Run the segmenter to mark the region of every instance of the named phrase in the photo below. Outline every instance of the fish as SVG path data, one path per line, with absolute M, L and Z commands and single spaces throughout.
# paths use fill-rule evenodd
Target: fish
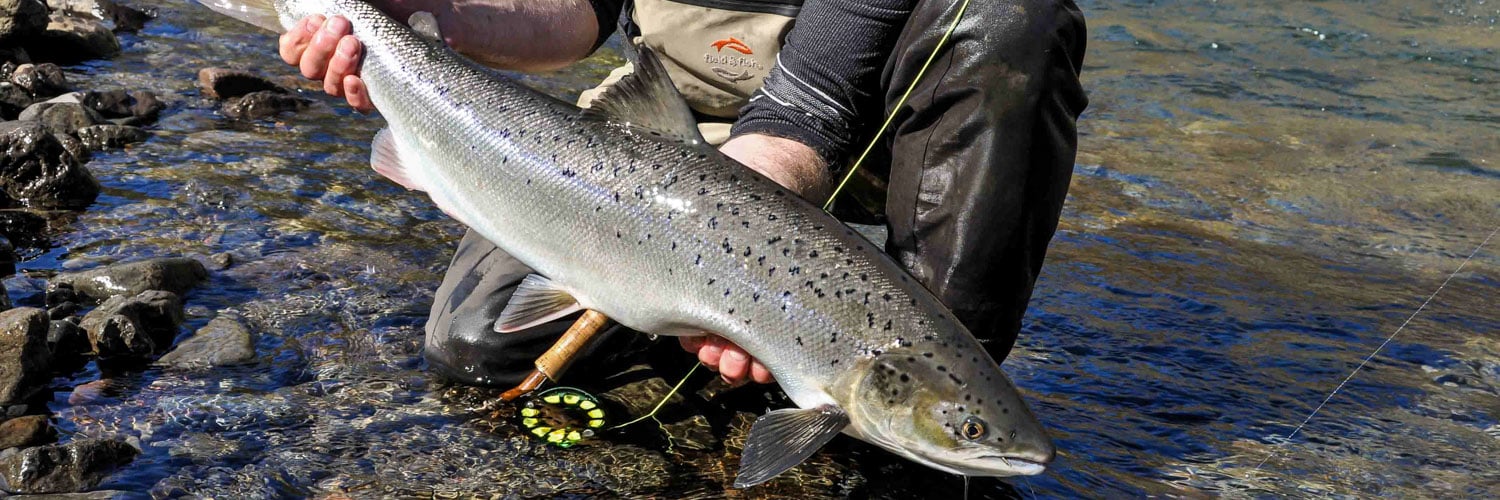
M 361 71 L 370 98 L 388 124 L 374 138 L 370 163 L 381 175 L 430 197 L 435 205 L 537 272 L 525 278 L 495 325 L 500 336 L 589 308 L 632 329 L 654 335 L 691 336 L 714 332 L 761 360 L 796 407 L 770 411 L 755 421 L 747 438 L 734 486 L 741 489 L 765 482 L 806 459 L 840 433 L 866 441 L 919 464 L 964 476 L 1013 476 L 1041 474 L 1057 454 L 1050 437 L 1009 378 L 978 341 L 939 300 L 878 247 L 812 203 L 716 150 L 700 136 L 690 112 L 655 53 L 644 46 L 631 50 L 634 70 L 585 109 L 549 96 L 465 58 L 444 45 L 430 13 L 416 13 L 406 24 L 359 0 L 199 0 L 213 10 L 279 33 L 310 14 L 348 18 L 365 51 Z

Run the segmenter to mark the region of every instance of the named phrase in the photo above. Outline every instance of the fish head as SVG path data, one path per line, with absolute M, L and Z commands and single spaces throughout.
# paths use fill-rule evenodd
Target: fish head
M 1056 455 L 1051 439 L 997 363 L 975 342 L 971 352 L 938 345 L 906 347 L 875 356 L 865 365 L 866 369 L 851 372 L 848 412 L 851 418 L 849 433 L 928 467 L 966 476 L 1011 476 L 1040 474 Z

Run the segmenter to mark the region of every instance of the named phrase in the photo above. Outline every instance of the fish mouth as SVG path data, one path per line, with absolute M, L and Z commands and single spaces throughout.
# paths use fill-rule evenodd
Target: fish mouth
M 1040 474 L 1045 471 L 1047 467 L 1047 463 L 1035 461 L 1028 459 L 1011 456 L 991 455 L 979 457 L 983 460 L 995 460 L 1006 465 L 1008 475 L 1028 476 Z

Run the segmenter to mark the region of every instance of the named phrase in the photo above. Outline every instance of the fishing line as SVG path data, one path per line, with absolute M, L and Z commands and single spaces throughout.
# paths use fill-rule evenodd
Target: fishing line
M 1251 473 L 1258 471 L 1272 458 L 1296 435 L 1322 410 L 1333 397 L 1337 394 L 1385 347 L 1420 313 L 1472 259 L 1500 230 L 1498 226 L 1474 249 L 1455 271 L 1450 274 L 1442 283 L 1405 321 L 1355 368 L 1316 408 L 1263 459 L 1254 468 Z
M 963 0 L 954 19 L 941 38 L 913 80 L 869 143 L 830 195 L 822 208 L 827 212 L 831 212 L 834 201 L 859 168 L 867 156 L 871 152 L 894 119 L 895 115 L 904 105 L 927 70 L 958 25 L 966 10 L 970 0 Z
M 611 427 L 607 430 L 614 430 L 634 424 L 648 418 L 655 420 L 656 413 L 664 406 L 671 396 L 675 395 L 686 382 L 703 363 L 699 362 L 694 365 L 670 391 L 664 396 L 652 410 L 645 415 L 625 423 Z M 662 424 L 659 420 L 657 424 Z

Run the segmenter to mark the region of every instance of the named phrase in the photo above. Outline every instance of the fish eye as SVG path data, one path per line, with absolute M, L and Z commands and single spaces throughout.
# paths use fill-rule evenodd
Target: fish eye
M 961 432 L 962 436 L 970 441 L 982 439 L 987 434 L 986 423 L 980 418 L 973 416 L 968 416 L 962 424 Z

